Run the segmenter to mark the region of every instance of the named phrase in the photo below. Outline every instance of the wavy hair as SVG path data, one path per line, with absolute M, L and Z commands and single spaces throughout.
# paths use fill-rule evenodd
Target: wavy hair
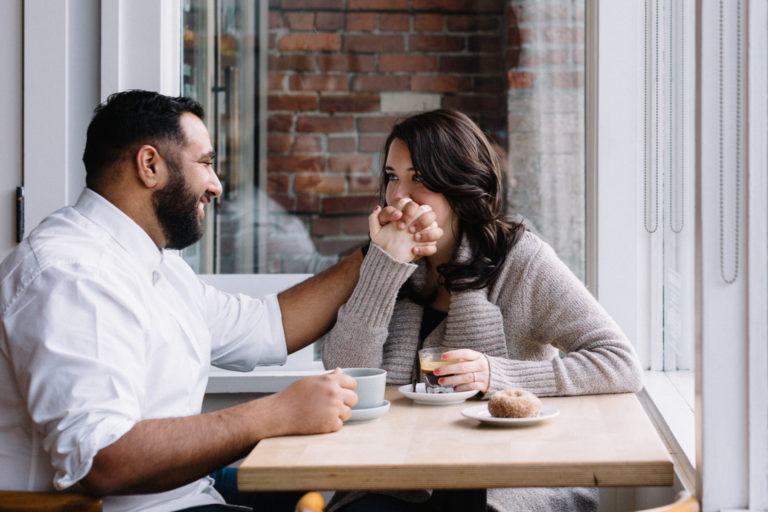
M 436 268 L 449 292 L 484 288 L 493 285 L 509 252 L 525 231 L 524 226 L 507 218 L 504 209 L 501 157 L 477 125 L 465 114 L 453 110 L 442 109 L 420 113 L 409 117 L 395 125 L 385 143 L 383 163 L 395 138 L 403 141 L 409 149 L 414 168 L 420 174 L 427 189 L 444 195 L 458 220 L 458 241 L 466 239 L 471 257 L 459 260 L 456 252 L 447 263 Z M 388 175 L 382 171 L 382 195 L 387 187 Z

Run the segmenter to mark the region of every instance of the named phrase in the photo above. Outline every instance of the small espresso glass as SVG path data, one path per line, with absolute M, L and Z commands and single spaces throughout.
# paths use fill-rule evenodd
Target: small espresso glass
M 419 358 L 421 373 L 423 379 L 425 383 L 425 389 L 427 393 L 451 393 L 454 391 L 453 386 L 446 386 L 440 385 L 438 381 L 440 377 L 434 374 L 434 370 L 439 367 L 454 364 L 460 362 L 460 359 L 442 359 L 442 354 L 457 349 L 448 347 L 433 347 L 419 350 Z

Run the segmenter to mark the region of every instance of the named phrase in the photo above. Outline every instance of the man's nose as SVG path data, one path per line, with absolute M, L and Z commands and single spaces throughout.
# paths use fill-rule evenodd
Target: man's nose
M 216 172 L 213 168 L 210 169 L 211 176 L 209 182 L 208 193 L 214 197 L 218 197 L 222 194 L 223 188 Z

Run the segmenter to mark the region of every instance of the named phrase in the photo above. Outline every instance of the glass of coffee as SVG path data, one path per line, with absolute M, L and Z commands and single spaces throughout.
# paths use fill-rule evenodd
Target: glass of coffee
M 427 393 L 450 393 L 454 391 L 453 386 L 441 386 L 438 381 L 440 377 L 434 374 L 434 370 L 439 367 L 454 364 L 460 362 L 460 359 L 441 359 L 443 353 L 458 349 L 447 347 L 434 347 L 419 350 L 419 359 L 422 377 L 425 383 L 425 389 Z

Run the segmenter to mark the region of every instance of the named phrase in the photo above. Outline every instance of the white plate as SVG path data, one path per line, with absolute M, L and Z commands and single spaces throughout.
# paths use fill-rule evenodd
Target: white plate
M 525 426 L 538 423 L 558 416 L 560 412 L 556 407 L 544 405 L 537 417 L 529 418 L 497 418 L 490 415 L 486 404 L 474 406 L 466 408 L 462 410 L 462 415 L 469 418 L 478 420 L 483 423 L 496 426 L 511 427 Z
M 413 392 L 411 384 L 404 385 L 399 387 L 398 391 L 418 404 L 431 405 L 443 405 L 458 404 L 463 402 L 468 398 L 478 393 L 478 390 L 474 390 L 461 392 L 443 393 L 425 393 L 425 383 L 418 383 L 416 387 L 416 392 Z
M 352 409 L 350 417 L 345 423 L 359 423 L 373 420 L 378 418 L 387 412 L 390 407 L 390 401 L 385 400 L 381 406 L 371 408 L 359 409 Z

